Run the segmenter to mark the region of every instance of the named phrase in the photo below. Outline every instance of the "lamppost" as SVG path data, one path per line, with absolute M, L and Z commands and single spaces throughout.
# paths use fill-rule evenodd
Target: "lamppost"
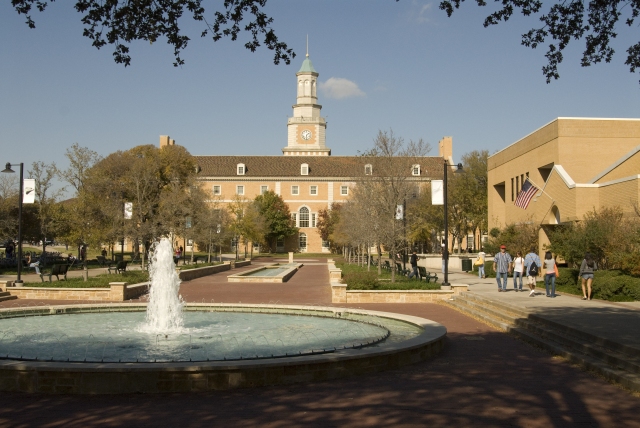
M 15 282 L 15 286 L 22 286 L 23 282 L 21 279 L 22 263 L 22 219 L 23 197 L 23 163 L 16 164 L 12 164 L 7 161 L 5 169 L 1 172 L 6 173 L 12 173 L 16 172 L 12 170 L 11 166 L 20 166 L 19 189 L 19 197 L 18 230 L 18 252 L 17 279 Z
M 455 167 L 454 173 L 459 173 L 463 172 L 463 167 L 461 163 L 454 165 L 450 165 L 445 158 L 444 162 L 443 193 L 444 215 L 444 247 L 443 251 L 444 267 L 444 274 L 443 287 L 450 287 L 450 283 L 448 281 L 448 264 L 449 260 L 448 239 L 448 169 L 451 167 Z

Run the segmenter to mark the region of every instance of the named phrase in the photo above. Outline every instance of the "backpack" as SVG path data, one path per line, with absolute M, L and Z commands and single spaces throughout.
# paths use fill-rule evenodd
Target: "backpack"
M 538 274 L 538 267 L 536 263 L 534 262 L 533 261 L 529 268 L 529 276 L 537 276 Z

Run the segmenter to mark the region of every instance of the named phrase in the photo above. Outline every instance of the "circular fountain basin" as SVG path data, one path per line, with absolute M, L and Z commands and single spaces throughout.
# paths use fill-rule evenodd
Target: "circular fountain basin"
M 141 329 L 146 309 L 144 304 L 111 304 L 107 305 L 78 305 L 3 309 L 0 315 L 0 390 L 54 393 L 113 393 L 198 391 L 247 387 L 332 379 L 393 368 L 423 360 L 441 351 L 446 333 L 444 326 L 429 320 L 399 314 L 328 307 L 256 305 L 189 304 L 185 308 L 185 322 L 182 330 L 165 333 L 149 333 Z

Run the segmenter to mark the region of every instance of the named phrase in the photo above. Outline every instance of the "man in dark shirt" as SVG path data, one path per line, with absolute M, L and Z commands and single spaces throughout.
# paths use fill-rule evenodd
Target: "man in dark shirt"
M 412 267 L 412 271 L 409 275 L 408 277 L 411 278 L 415 275 L 419 280 L 418 264 L 417 266 L 418 258 L 416 252 L 416 250 L 413 250 L 410 260 L 410 262 Z

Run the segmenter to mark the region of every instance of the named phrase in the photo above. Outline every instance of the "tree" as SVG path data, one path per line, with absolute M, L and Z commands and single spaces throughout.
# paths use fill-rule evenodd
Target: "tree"
M 318 211 L 318 218 L 316 226 L 318 229 L 322 240 L 330 242 L 329 243 L 331 251 L 336 251 L 338 247 L 341 247 L 346 244 L 346 238 L 338 232 L 338 226 L 340 222 L 342 209 L 342 204 L 337 202 L 332 204 L 330 209 L 322 209 Z
M 270 50 L 274 51 L 274 63 L 278 65 L 282 59 L 287 65 L 296 54 L 284 43 L 279 41 L 271 26 L 273 19 L 262 12 L 268 0 L 224 0 L 224 11 L 214 11 L 212 23 L 207 20 L 203 0 L 164 0 L 154 1 L 148 0 L 132 1 L 109 0 L 105 1 L 91 0 L 77 0 L 74 7 L 82 15 L 81 22 L 85 25 L 83 35 L 91 40 L 93 46 L 99 49 L 109 44 L 114 46 L 113 56 L 116 63 L 130 65 L 129 44 L 137 39 L 153 43 L 163 37 L 167 38 L 167 43 L 174 48 L 174 66 L 185 64 L 180 54 L 187 46 L 190 38 L 183 33 L 180 27 L 183 14 L 191 14 L 192 19 L 203 24 L 202 38 L 210 34 L 214 42 L 229 36 L 234 42 L 243 30 L 250 34 L 250 40 L 243 45 L 253 53 L 263 44 Z M 31 28 L 35 28 L 35 22 L 31 15 L 34 5 L 38 11 L 43 12 L 49 4 L 46 0 L 12 0 L 12 5 L 18 13 L 26 15 L 26 24 Z M 253 17 L 242 27 L 246 15 Z M 48 0 L 52 3 L 56 0 Z
M 6 240 L 13 239 L 17 236 L 18 226 L 18 180 L 14 175 L 4 174 L 0 174 L 0 240 L 3 244 Z
M 368 158 L 372 166 L 372 173 L 359 181 L 352 191 L 351 203 L 355 204 L 348 210 L 352 213 L 356 212 L 363 215 L 342 215 L 341 220 L 344 230 L 357 229 L 364 225 L 367 240 L 378 245 L 378 258 L 382 256 L 381 244 L 385 246 L 393 256 L 397 253 L 406 237 L 406 231 L 403 221 L 396 219 L 396 210 L 398 205 L 402 205 L 404 201 L 412 197 L 420 183 L 413 180 L 411 174 L 411 169 L 414 164 L 420 164 L 420 158 L 426 155 L 430 150 L 430 146 L 422 140 L 407 143 L 400 137 L 396 137 L 392 130 L 388 131 L 379 131 L 375 138 L 373 148 L 363 155 Z M 396 280 L 392 270 L 392 282 Z
M 215 200 L 207 205 L 194 226 L 193 234 L 198 248 L 207 248 L 209 254 L 208 261 L 211 262 L 211 252 L 222 245 L 226 240 L 231 238 L 232 234 L 229 227 L 230 221 L 229 212 L 225 209 L 220 208 L 220 200 Z
M 241 239 L 245 247 L 245 257 L 247 252 L 246 248 L 249 242 L 262 242 L 266 231 L 266 224 L 263 217 L 260 214 L 258 206 L 254 202 L 247 199 L 240 195 L 236 195 L 228 208 L 231 215 L 230 228 L 235 238 L 236 246 L 236 260 L 238 257 L 238 246 Z
M 274 247 L 277 239 L 283 239 L 293 235 L 299 231 L 292 222 L 290 211 L 288 206 L 282 197 L 270 190 L 260 195 L 256 196 L 254 200 L 258 211 L 264 220 L 265 224 L 265 232 L 263 241 L 267 243 L 271 249 Z
M 540 27 L 532 29 L 522 35 L 522 45 L 535 49 L 550 37 L 552 40 L 545 55 L 547 63 L 542 69 L 547 82 L 559 78 L 558 66 L 563 60 L 563 51 L 569 46 L 571 39 L 585 40 L 585 48 L 580 64 L 585 67 L 605 61 L 609 64 L 615 51 L 609 44 L 617 35 L 616 27 L 622 19 L 627 26 L 632 27 L 640 14 L 640 1 L 625 2 L 619 1 L 589 1 L 586 11 L 584 1 L 574 0 L 564 2 L 552 1 L 547 13 L 540 14 L 543 4 L 541 0 L 501 0 L 502 8 L 488 15 L 484 21 L 484 27 L 495 25 L 512 17 L 514 11 L 518 10 L 525 16 L 537 15 L 542 23 Z M 633 74 L 640 66 L 640 42 L 628 47 L 626 63 Z M 464 0 L 442 0 L 439 7 L 446 12 L 449 17 L 459 8 Z M 475 0 L 479 6 L 487 6 L 486 0 Z
M 128 236 L 135 243 L 143 243 L 146 253 L 152 241 L 162 236 L 167 236 L 176 228 L 175 220 L 185 221 L 185 216 L 171 213 L 170 204 L 167 199 L 177 198 L 195 204 L 194 198 L 202 193 L 193 190 L 195 186 L 196 171 L 194 159 L 185 148 L 180 146 L 165 146 L 161 148 L 149 145 L 135 147 L 125 152 L 118 151 L 104 158 L 88 171 L 81 197 L 86 198 L 85 205 L 93 208 L 90 214 L 92 218 L 93 230 L 99 233 L 101 242 L 115 242 Z M 125 215 L 125 204 L 131 204 L 130 215 Z
M 60 208 L 56 206 L 57 198 L 61 195 L 61 190 L 54 191 L 52 188 L 54 179 L 58 172 L 55 163 L 49 164 L 39 161 L 32 163 L 32 168 L 28 173 L 31 178 L 35 179 L 35 202 L 37 209 L 37 216 L 38 224 L 36 236 L 42 241 L 42 250 L 45 252 L 48 240 L 54 239 L 56 232 L 56 211 Z

